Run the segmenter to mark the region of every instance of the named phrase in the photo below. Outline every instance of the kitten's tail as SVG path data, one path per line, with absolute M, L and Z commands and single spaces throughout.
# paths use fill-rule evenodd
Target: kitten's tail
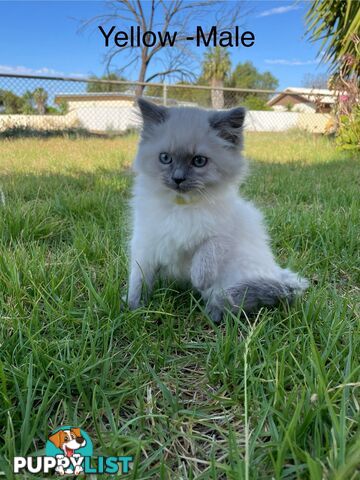
M 300 277 L 294 273 L 288 270 L 282 270 L 280 279 L 264 278 L 259 278 L 245 281 L 226 290 L 222 296 L 222 302 L 224 307 L 228 306 L 231 310 L 235 310 L 241 309 L 250 314 L 255 313 L 263 306 L 270 307 L 274 307 L 284 302 L 291 304 L 299 294 L 300 296 L 308 285 L 308 281 Z

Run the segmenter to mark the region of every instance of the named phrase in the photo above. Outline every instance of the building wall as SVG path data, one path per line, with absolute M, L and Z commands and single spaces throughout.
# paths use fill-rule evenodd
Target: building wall
M 311 113 L 315 113 L 315 107 L 313 104 L 297 103 L 293 103 L 290 111 L 287 106 L 288 105 L 284 105 L 278 104 L 273 106 L 272 109 L 277 112 L 302 112 L 306 113 L 307 112 Z
M 283 94 L 277 99 L 275 104 L 273 105 L 278 105 L 287 106 L 288 104 L 295 105 L 301 103 L 312 103 L 310 102 L 305 102 L 303 97 L 296 95 Z
M 299 128 L 314 133 L 325 133 L 325 127 L 332 115 L 326 114 L 322 114 L 310 112 L 286 112 L 264 111 L 248 111 L 245 121 L 245 130 L 249 131 L 270 132 L 276 132 Z
M 68 103 L 69 112 L 75 112 L 82 127 L 91 131 L 105 132 L 118 131 L 122 132 L 130 128 L 134 128 L 140 124 L 133 106 L 133 101 L 129 100 L 101 100 L 91 101 L 87 100 L 81 101 L 70 101 Z
M 297 128 L 308 131 L 312 133 L 323 133 L 328 132 L 328 128 L 329 124 L 334 119 L 334 115 L 327 113 L 315 113 L 311 114 L 306 113 L 300 114 L 297 123 Z
M 35 130 L 58 130 L 80 127 L 76 112 L 70 112 L 65 115 L 34 115 L 12 114 L 0 114 L 0 131 L 4 131 L 8 129 L 17 127 L 28 128 Z
M 316 102 L 306 101 L 303 97 L 294 95 L 285 95 L 281 97 L 271 106 L 274 111 L 280 111 L 303 112 L 330 113 L 332 109 L 332 102 L 322 102 L 320 106 Z M 291 106 L 291 110 L 289 110 L 288 106 Z
M 141 124 L 140 116 L 136 112 L 132 101 L 117 101 L 69 101 L 69 112 L 65 115 L 0 115 L 0 131 L 14 127 L 19 126 L 45 130 L 62 129 L 74 127 L 81 127 L 93 132 L 101 133 L 122 132 L 132 128 L 139 128 Z M 279 132 L 297 128 L 316 133 L 323 133 L 331 115 L 311 112 L 290 112 L 268 111 L 248 111 L 245 121 L 245 130 L 263 132 Z
M 131 128 L 140 128 L 141 122 L 132 101 L 122 100 L 115 100 L 113 101 L 83 101 L 69 102 L 69 111 L 75 112 L 82 126 L 87 129 L 98 132 L 125 131 Z M 311 131 L 318 132 L 322 132 L 329 116 L 315 113 L 313 108 L 304 104 L 299 103 L 294 106 L 299 107 L 299 111 L 293 111 L 289 112 L 285 111 L 280 112 L 274 111 L 248 111 L 245 123 L 245 129 L 249 131 L 284 131 L 294 128 L 302 128 Z

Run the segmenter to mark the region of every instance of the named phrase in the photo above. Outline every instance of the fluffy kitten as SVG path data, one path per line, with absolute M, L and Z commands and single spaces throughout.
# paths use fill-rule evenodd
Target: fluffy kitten
M 216 322 L 220 321 L 225 308 L 236 311 L 240 308 L 249 313 L 254 312 L 262 306 L 274 306 L 283 300 L 290 301 L 307 287 L 307 281 L 289 270 L 281 268 L 274 260 L 260 212 L 249 202 L 239 198 L 238 185 L 244 171 L 245 162 L 241 155 L 242 143 L 242 129 L 246 111 L 242 107 L 224 111 L 212 111 L 189 107 L 162 107 L 139 98 L 139 105 L 143 121 L 142 135 L 134 165 L 137 174 L 134 187 L 133 207 L 134 227 L 131 245 L 131 260 L 128 299 L 129 308 L 134 309 L 140 305 L 142 294 L 150 294 L 156 274 L 178 280 L 190 281 L 193 287 L 201 293 L 208 315 Z

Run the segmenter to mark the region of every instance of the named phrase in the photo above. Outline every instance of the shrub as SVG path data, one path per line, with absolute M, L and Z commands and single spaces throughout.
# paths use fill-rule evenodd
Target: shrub
M 339 148 L 345 150 L 355 150 L 360 149 L 360 106 L 354 107 L 351 115 L 344 114 L 339 116 L 338 122 L 339 122 L 336 138 L 336 143 Z

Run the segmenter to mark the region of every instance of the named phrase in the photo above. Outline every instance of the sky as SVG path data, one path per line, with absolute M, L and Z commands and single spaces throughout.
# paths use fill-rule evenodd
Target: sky
M 93 74 L 102 75 L 105 70 L 104 58 L 107 52 L 101 33 L 95 28 L 79 31 L 81 21 L 109 11 L 104 1 L 59 1 L 55 0 L 49 1 L 8 1 L 0 0 L 0 73 L 21 73 L 86 77 Z M 307 74 L 316 75 L 327 71 L 326 65 L 320 63 L 317 57 L 318 46 L 312 44 L 304 37 L 305 31 L 304 16 L 311 2 L 291 1 L 248 1 L 243 9 L 248 13 L 240 17 L 237 24 L 241 26 L 241 31 L 250 30 L 255 34 L 255 45 L 249 48 L 235 47 L 229 49 L 233 67 L 239 62 L 252 61 L 260 72 L 269 71 L 279 80 L 279 88 L 302 86 Z M 117 22 L 113 24 L 121 30 L 129 31 L 130 22 Z M 114 67 L 122 65 L 125 60 L 124 54 L 116 56 Z M 205 50 L 205 47 L 194 47 L 194 52 L 200 60 Z M 127 74 L 127 78 L 135 80 L 138 76 L 135 68 Z M 212 18 L 199 19 L 199 24 L 207 27 Z M 145 9 L 150 5 L 144 0 L 142 3 Z

